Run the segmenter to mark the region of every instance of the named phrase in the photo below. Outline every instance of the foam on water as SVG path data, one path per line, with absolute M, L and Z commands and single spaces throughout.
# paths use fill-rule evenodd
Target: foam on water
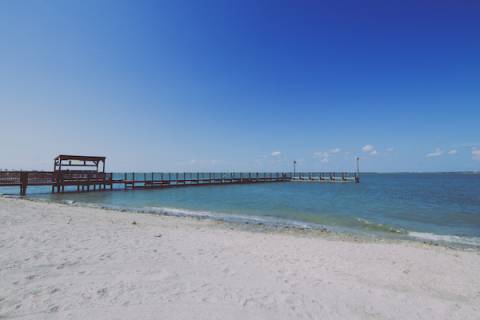
M 480 246 L 480 238 L 476 237 L 466 237 L 451 235 L 442 235 L 430 233 L 414 232 L 408 232 L 409 236 L 418 240 L 425 240 L 435 242 L 441 242 L 451 244 L 457 244 L 478 247 Z
M 302 229 L 321 229 L 326 230 L 325 226 L 317 224 L 273 217 L 242 215 L 209 211 L 198 211 L 178 208 L 160 207 L 129 208 L 114 206 L 109 206 L 83 203 L 81 204 L 71 200 L 62 201 L 62 203 L 69 205 L 79 206 L 120 211 L 125 212 L 144 213 L 168 216 L 183 217 L 190 217 L 204 219 L 210 219 L 219 221 L 252 224 L 263 225 L 277 227 L 292 227 Z
M 242 215 L 218 212 L 210 211 L 198 211 L 175 208 L 159 207 L 148 207 L 143 209 L 136 209 L 137 212 L 141 211 L 141 212 L 165 215 L 169 216 L 190 217 L 207 218 L 229 222 L 237 222 L 244 223 L 261 224 L 273 226 L 287 226 L 305 229 L 318 228 L 322 228 L 323 226 L 311 224 L 293 220 L 290 220 L 273 217 Z
M 395 228 L 395 227 L 384 224 L 378 223 L 374 223 L 362 218 L 357 218 L 356 220 L 365 228 L 374 231 L 384 232 L 388 233 L 399 234 L 406 234 L 409 233 L 405 230 L 401 228 Z

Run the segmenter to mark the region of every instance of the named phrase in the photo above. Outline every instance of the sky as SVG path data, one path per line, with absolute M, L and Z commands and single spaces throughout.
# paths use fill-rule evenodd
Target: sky
M 56 154 L 102 155 L 107 157 L 107 171 L 291 171 L 294 159 L 300 171 L 354 170 L 356 156 L 360 157 L 361 170 L 378 172 L 480 170 L 480 2 L 471 0 L 409 1 L 282 1 L 240 0 L 208 1 L 95 1 L 90 0 L 58 1 L 0 1 L 0 168 L 51 170 Z

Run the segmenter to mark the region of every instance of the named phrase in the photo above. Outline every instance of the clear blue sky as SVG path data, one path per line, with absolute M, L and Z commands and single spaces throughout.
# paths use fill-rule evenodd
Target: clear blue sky
M 360 155 L 363 170 L 385 171 L 480 170 L 480 3 L 476 1 L 248 1 L 0 1 L 0 168 L 50 169 L 52 158 L 59 153 L 106 155 L 109 170 L 236 170 L 291 170 L 291 161 L 297 159 L 301 170 L 353 170 L 355 156 Z

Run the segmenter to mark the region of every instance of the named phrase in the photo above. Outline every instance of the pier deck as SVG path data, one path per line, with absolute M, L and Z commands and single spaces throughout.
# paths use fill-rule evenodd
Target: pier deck
M 35 171 L 1 171 L 0 176 L 0 187 L 20 187 L 20 195 L 25 195 L 28 186 L 51 186 L 52 193 L 59 192 L 79 192 L 117 190 L 154 189 L 177 187 L 221 185 L 265 183 L 300 182 L 319 182 L 324 183 L 347 182 L 360 182 L 357 173 L 295 173 L 276 172 L 262 173 L 253 172 L 239 173 L 220 173 L 216 172 L 208 173 L 115 173 L 62 171 L 51 172 Z
M 222 172 L 203 172 L 189 173 L 185 172 L 155 173 L 105 173 L 106 156 L 61 155 L 54 158 L 53 172 L 41 171 L 0 171 L 0 187 L 20 187 L 20 195 L 26 195 L 28 186 L 50 186 L 52 193 L 61 193 L 71 191 L 81 192 L 90 191 L 102 191 L 118 189 L 128 190 L 135 189 L 153 189 L 175 187 L 241 184 L 290 182 L 352 182 L 359 183 L 358 162 L 357 157 L 357 173 L 337 173 L 333 172 L 329 173 L 323 172 L 311 173 L 295 172 L 291 173 L 285 172 L 246 172 L 238 173 L 232 172 L 228 173 Z

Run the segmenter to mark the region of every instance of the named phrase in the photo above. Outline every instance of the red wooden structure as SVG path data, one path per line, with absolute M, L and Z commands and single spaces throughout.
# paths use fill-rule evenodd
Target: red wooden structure
M 90 156 L 68 155 L 58 155 L 54 160 L 54 172 L 69 171 L 71 170 L 69 168 L 79 167 L 83 168 L 80 170 L 84 171 L 99 172 L 99 168 L 100 162 L 102 165 L 102 172 L 105 173 L 105 163 L 106 157 L 102 156 Z M 95 170 L 90 170 L 87 168 L 93 168 L 94 166 Z
M 68 155 L 59 155 L 54 160 L 53 182 L 52 187 L 52 192 L 64 192 L 66 186 L 76 186 L 78 191 L 90 191 L 90 187 L 94 190 L 105 190 L 108 186 L 112 189 L 112 175 L 105 173 L 105 163 L 106 157 L 102 156 L 90 156 Z

